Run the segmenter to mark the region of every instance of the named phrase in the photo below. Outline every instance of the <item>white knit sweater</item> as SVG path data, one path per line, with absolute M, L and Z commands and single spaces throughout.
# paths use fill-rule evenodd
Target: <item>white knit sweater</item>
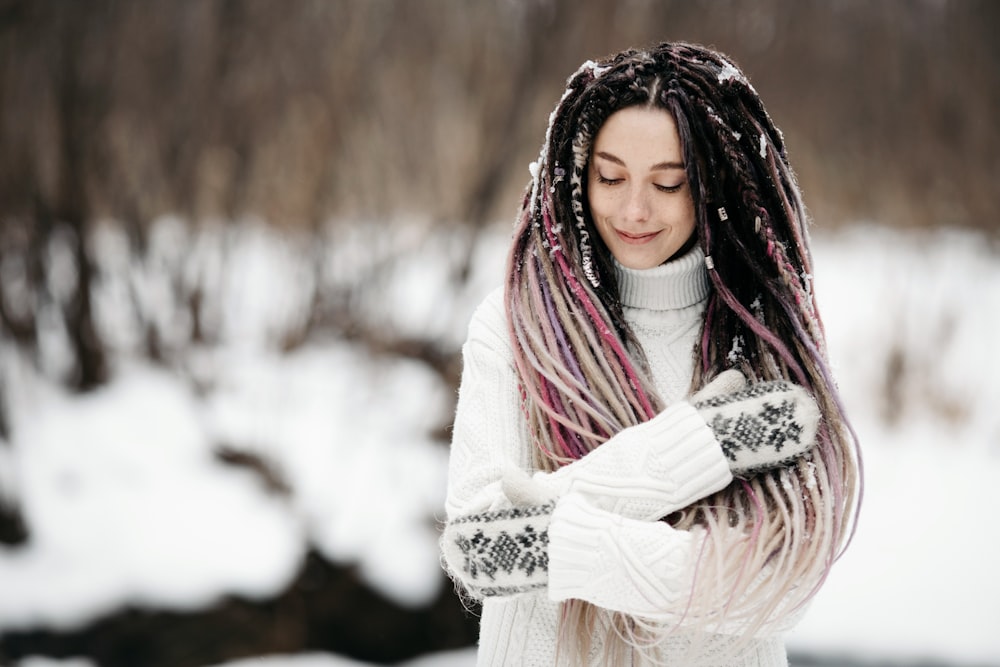
M 558 499 L 549 530 L 548 589 L 515 595 L 486 597 L 480 627 L 478 666 L 555 666 L 560 600 L 582 598 L 606 608 L 656 619 L 658 603 L 674 601 L 688 589 L 691 563 L 695 556 L 690 535 L 660 522 L 625 519 L 589 507 L 571 490 Z M 726 486 L 732 478 L 718 442 L 694 409 L 684 401 L 693 373 L 693 352 L 709 290 L 703 255 L 697 247 L 682 258 L 644 272 L 618 267 L 620 290 L 626 318 L 646 354 L 656 387 L 670 408 L 650 423 L 627 429 L 613 439 L 621 439 L 621 451 L 668 466 L 678 482 L 670 487 L 679 508 Z M 514 468 L 533 473 L 530 437 L 522 411 L 500 289 L 486 297 L 472 318 L 463 352 L 464 365 L 451 450 L 446 508 L 449 521 L 473 513 L 509 508 L 502 482 Z M 779 636 L 756 639 L 738 659 L 724 663 L 726 667 L 786 667 L 785 647 Z M 672 634 L 661 656 L 662 664 L 680 664 L 693 637 Z M 727 641 L 719 635 L 701 641 L 703 657 L 699 664 L 723 666 L 710 656 Z M 539 476 L 575 474 L 571 466 L 554 473 L 534 473 Z M 669 436 L 669 447 L 656 448 L 656 443 Z M 615 488 L 627 497 L 629 488 Z M 600 656 L 600 645 L 592 653 Z

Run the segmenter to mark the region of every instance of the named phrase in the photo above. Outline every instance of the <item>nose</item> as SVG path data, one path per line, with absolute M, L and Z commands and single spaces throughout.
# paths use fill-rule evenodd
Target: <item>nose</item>
M 624 217 L 627 222 L 643 223 L 649 220 L 650 214 L 650 204 L 647 193 L 640 187 L 632 187 L 628 189 L 627 198 L 625 202 Z

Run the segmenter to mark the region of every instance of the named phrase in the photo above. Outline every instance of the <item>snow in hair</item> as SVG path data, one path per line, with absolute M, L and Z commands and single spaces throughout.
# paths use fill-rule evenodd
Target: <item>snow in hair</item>
M 693 532 L 702 546 L 689 596 L 664 614 L 675 622 L 654 625 L 577 601 L 566 603 L 559 651 L 571 659 L 585 653 L 592 633 L 601 631 L 608 654 L 638 650 L 655 663 L 657 643 L 676 629 L 735 632 L 734 653 L 762 630 L 778 626 L 809 600 L 848 541 L 861 485 L 857 444 L 828 368 L 822 324 L 812 294 L 807 218 L 781 135 L 768 116 L 757 93 L 733 63 L 707 48 L 668 42 L 648 51 L 627 51 L 602 61 L 586 63 L 569 78 L 565 93 L 554 110 L 517 223 L 508 262 L 505 301 L 524 411 L 535 446 L 536 465 L 549 471 L 585 455 L 621 430 L 649 419 L 665 407 L 648 374 L 646 361 L 623 314 L 610 255 L 598 237 L 585 202 L 586 171 L 595 134 L 612 113 L 627 106 L 646 105 L 664 109 L 676 118 L 695 206 L 697 241 L 711 261 L 709 295 L 691 390 L 695 390 L 732 365 L 754 380 L 789 379 L 812 392 L 823 414 L 818 442 L 810 456 L 790 466 L 735 480 L 729 487 L 670 518 L 675 527 Z M 725 221 L 714 212 L 725 209 Z

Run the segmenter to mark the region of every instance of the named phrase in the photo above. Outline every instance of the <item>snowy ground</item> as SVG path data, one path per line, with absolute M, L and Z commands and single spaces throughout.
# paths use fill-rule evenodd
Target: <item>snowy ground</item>
M 324 654 L 301 654 L 303 655 L 260 657 L 234 661 L 212 667 L 374 667 L 369 664 L 337 656 Z M 428 655 L 402 664 L 397 667 L 475 667 L 475 650 L 461 650 Z M 59 661 L 38 657 L 24 659 L 18 667 L 93 667 L 93 663 L 80 659 Z
M 21 506 L 32 535 L 27 547 L 0 551 L 0 630 L 40 625 L 69 629 L 130 602 L 175 609 L 196 609 L 227 593 L 270 596 L 288 584 L 309 544 L 336 561 L 358 563 L 368 583 L 405 605 L 420 606 L 440 589 L 435 532 L 425 517 L 442 513 L 446 451 L 430 437 L 452 410 L 452 397 L 436 374 L 416 362 L 372 358 L 359 345 L 332 340 L 280 353 L 278 331 L 299 321 L 319 279 L 333 285 L 388 260 L 371 317 L 404 332 L 432 332 L 451 346 L 461 340 L 471 307 L 501 275 L 504 228 L 476 247 L 477 270 L 468 286 L 456 294 L 447 281 L 462 247 L 455 239 L 404 234 L 360 259 L 345 250 L 321 278 L 303 270 L 300 249 L 259 228 L 228 245 L 225 263 L 210 240 L 191 239 L 177 222 L 164 221 L 154 239 L 156 261 L 133 267 L 121 252 L 121 240 L 109 232 L 99 241 L 109 276 L 98 302 L 105 331 L 121 354 L 112 384 L 87 396 L 71 396 L 33 372 L 9 347 L 0 347 L 0 369 L 11 387 L 11 441 L 0 447 L 0 494 Z M 1000 579 L 994 567 L 1000 554 L 1000 495 L 992 490 L 1000 469 L 1000 387 L 993 332 L 1000 328 L 1000 261 L 980 237 L 956 233 L 910 236 L 876 228 L 857 228 L 848 233 L 815 239 L 816 283 L 838 377 L 865 450 L 866 496 L 855 541 L 789 641 L 790 650 L 904 664 L 933 659 L 955 664 L 1000 665 Z M 136 360 L 137 324 L 123 316 L 126 292 L 141 293 L 152 318 L 161 317 L 168 344 L 172 318 L 166 268 L 181 262 L 189 275 L 213 288 L 218 344 L 187 351 L 174 372 Z M 274 465 L 292 492 L 274 495 L 249 471 L 222 464 L 212 451 L 220 445 L 257 454 Z M 327 655 L 230 663 L 228 667 L 345 667 L 358 664 Z M 472 665 L 467 651 L 410 663 L 410 667 Z M 46 346 L 47 366 L 59 368 L 61 349 L 56 334 Z M 21 667 L 85 667 L 86 663 L 54 663 L 41 658 L 23 661 Z

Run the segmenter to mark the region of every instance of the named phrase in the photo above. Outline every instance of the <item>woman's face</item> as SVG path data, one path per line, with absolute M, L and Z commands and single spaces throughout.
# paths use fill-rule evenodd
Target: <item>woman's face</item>
M 627 107 L 614 113 L 606 120 L 594 140 L 588 174 L 588 201 L 592 218 L 601 237 L 619 263 L 631 269 L 647 269 L 660 265 L 677 253 L 693 234 L 695 223 L 694 205 L 685 170 L 680 140 L 674 119 L 666 110 L 641 107 Z

